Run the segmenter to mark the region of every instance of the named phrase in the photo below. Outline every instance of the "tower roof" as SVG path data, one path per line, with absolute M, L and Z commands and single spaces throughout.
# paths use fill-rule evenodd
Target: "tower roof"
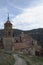
M 9 13 L 7 19 L 7 20 L 5 24 L 5 25 L 8 24 L 12 25 L 12 24 L 9 19 Z

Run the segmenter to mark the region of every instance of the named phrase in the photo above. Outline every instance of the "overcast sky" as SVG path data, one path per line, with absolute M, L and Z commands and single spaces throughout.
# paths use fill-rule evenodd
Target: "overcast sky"
M 43 28 L 43 0 L 0 0 L 0 29 L 4 28 L 4 24 L 7 20 L 8 14 L 9 12 L 9 17 L 12 24 L 13 24 L 13 28 L 15 28 L 23 30 L 29 30 L 39 28 Z

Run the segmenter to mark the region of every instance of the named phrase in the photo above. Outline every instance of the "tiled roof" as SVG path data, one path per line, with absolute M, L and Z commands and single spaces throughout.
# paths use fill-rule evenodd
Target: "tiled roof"
M 8 24 L 12 25 L 12 24 L 8 19 L 4 25 Z

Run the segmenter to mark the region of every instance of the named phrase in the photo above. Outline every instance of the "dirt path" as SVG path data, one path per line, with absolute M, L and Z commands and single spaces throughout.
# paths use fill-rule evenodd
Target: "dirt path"
M 24 59 L 20 58 L 17 54 L 15 54 L 13 55 L 16 60 L 15 64 L 13 65 L 27 65 Z

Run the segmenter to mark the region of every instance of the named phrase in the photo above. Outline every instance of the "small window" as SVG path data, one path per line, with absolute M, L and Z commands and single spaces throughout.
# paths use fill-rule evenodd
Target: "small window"
M 10 35 L 10 32 L 7 34 Z

